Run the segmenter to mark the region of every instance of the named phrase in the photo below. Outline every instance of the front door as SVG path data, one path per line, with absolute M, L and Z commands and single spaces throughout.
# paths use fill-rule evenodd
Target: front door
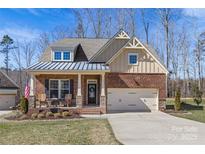
M 88 83 L 88 104 L 96 104 L 96 83 Z

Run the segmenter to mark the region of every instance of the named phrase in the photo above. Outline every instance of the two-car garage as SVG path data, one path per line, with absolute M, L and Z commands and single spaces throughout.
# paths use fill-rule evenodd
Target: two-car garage
M 147 88 L 108 88 L 107 91 L 108 95 L 107 96 L 107 111 L 110 112 L 117 112 L 132 111 L 144 112 L 157 111 L 158 109 L 158 91 L 157 89 Z

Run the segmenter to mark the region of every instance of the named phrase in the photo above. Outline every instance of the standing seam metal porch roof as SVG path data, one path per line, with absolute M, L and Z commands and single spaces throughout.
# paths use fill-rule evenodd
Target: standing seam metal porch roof
M 38 62 L 27 68 L 29 69 L 26 70 L 31 71 L 70 71 L 68 70 L 73 71 L 71 70 L 78 71 L 110 71 L 109 66 L 108 66 L 104 63 L 98 63 L 80 62 Z

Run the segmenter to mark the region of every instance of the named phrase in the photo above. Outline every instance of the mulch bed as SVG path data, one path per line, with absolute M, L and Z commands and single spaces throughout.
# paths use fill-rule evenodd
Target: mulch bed
M 166 110 L 163 112 L 170 114 L 193 114 L 190 112 L 182 110 L 178 111 L 172 110 Z
M 32 114 L 42 114 L 46 115 L 46 112 L 51 112 L 55 114 L 56 113 L 61 113 L 65 111 L 69 111 L 67 110 L 62 110 L 56 109 L 52 110 L 48 109 L 29 109 L 28 113 L 27 114 L 23 114 L 17 111 L 16 114 L 5 117 L 6 120 L 14 120 L 18 121 L 27 120 L 48 120 L 65 119 L 70 119 L 83 118 L 79 115 L 81 114 L 77 111 L 72 111 L 72 115 L 59 117 L 54 117 L 53 115 L 51 116 L 40 118 L 32 118 Z

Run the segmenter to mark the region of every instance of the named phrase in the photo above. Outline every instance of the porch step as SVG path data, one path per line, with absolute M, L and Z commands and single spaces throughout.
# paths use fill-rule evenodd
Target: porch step
M 101 109 L 99 108 L 82 108 L 81 110 L 81 114 L 101 114 Z

